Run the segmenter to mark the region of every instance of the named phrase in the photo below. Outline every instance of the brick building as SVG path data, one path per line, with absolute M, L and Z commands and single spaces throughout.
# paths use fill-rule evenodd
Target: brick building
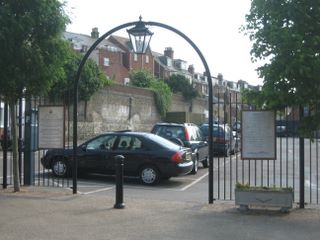
M 151 52 L 150 48 L 148 48 L 146 54 L 141 55 L 133 53 L 131 45 L 129 39 L 112 35 L 107 39 L 103 40 L 91 54 L 90 58 L 94 60 L 107 76 L 111 79 L 116 83 L 123 85 L 127 84 L 129 81 L 129 72 L 132 70 L 136 70 L 141 69 L 149 71 L 152 73 L 154 68 L 154 63 L 153 56 Z M 68 32 L 64 32 L 64 38 L 68 40 L 72 43 L 74 50 L 85 53 L 91 46 L 99 37 L 99 33 L 97 28 L 93 28 L 90 36 L 82 34 Z
M 200 96 L 204 97 L 208 97 L 209 88 L 208 85 L 208 80 L 204 73 L 197 73 L 193 65 L 188 65 L 187 61 L 175 58 L 173 48 L 169 47 L 165 48 L 163 53 L 152 51 L 149 46 L 145 54 L 134 54 L 129 38 L 112 35 L 107 39 L 104 39 L 92 53 L 90 57 L 97 63 L 107 76 L 117 84 L 122 85 L 126 85 L 130 82 L 129 75 L 130 71 L 135 70 L 145 70 L 151 72 L 157 79 L 166 79 L 175 74 L 183 75 L 188 79 L 194 88 L 198 90 Z M 221 73 L 216 77 L 212 77 L 213 92 L 214 100 L 214 109 L 215 115 L 221 116 L 220 121 L 224 121 L 233 122 L 232 115 L 239 110 L 233 107 L 235 102 L 241 103 L 240 89 L 251 87 L 244 81 L 240 80 L 236 82 L 224 80 Z M 91 34 L 87 35 L 67 32 L 64 33 L 64 37 L 72 43 L 74 49 L 80 52 L 86 52 L 89 48 L 99 37 L 99 33 L 97 28 L 93 28 Z M 230 102 L 232 107 L 226 107 Z

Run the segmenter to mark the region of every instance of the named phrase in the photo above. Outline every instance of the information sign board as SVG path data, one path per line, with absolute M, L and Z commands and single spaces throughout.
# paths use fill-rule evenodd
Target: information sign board
M 241 150 L 241 159 L 262 159 L 271 160 L 276 159 L 276 152 L 275 115 L 275 111 L 242 111 L 242 124 L 241 128 L 242 130 L 241 141 L 242 145 Z
M 39 106 L 38 110 L 39 130 L 38 135 L 38 139 L 39 149 L 43 149 L 62 148 L 64 147 L 64 106 Z

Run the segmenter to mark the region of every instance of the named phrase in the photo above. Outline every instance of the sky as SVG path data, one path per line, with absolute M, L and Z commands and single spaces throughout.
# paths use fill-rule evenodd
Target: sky
M 221 73 L 224 79 L 231 81 L 245 80 L 250 84 L 255 85 L 262 84 L 263 80 L 259 78 L 255 69 L 259 67 L 259 63 L 252 63 L 250 53 L 252 44 L 249 40 L 249 37 L 240 32 L 239 29 L 245 22 L 245 14 L 249 13 L 251 0 L 163 0 L 159 1 L 145 0 L 115 0 L 111 1 L 99 0 L 65 0 L 66 4 L 65 10 L 70 18 L 72 23 L 67 26 L 67 31 L 76 33 L 80 33 L 90 35 L 91 31 L 93 27 L 98 27 L 100 36 L 105 33 L 118 26 L 126 23 L 138 21 L 141 14 L 142 20 L 156 22 L 168 25 L 178 30 L 183 33 L 196 44 L 208 64 L 212 76 L 216 76 Z M 162 53 L 166 47 L 172 47 L 174 51 L 174 58 L 187 61 L 188 65 L 194 65 L 196 72 L 203 73 L 204 69 L 203 65 L 198 55 L 189 43 L 174 32 L 155 26 L 150 26 L 150 30 L 154 33 L 150 45 L 152 50 L 157 52 Z M 116 35 L 127 37 L 126 29 L 113 33 Z

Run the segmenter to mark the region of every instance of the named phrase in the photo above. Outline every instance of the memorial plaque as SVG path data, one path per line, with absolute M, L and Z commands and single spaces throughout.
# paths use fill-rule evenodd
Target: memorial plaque
M 62 148 L 64 147 L 64 106 L 39 106 L 38 114 L 39 122 L 39 149 L 43 149 Z
M 241 159 L 262 159 L 271 160 L 276 159 L 276 152 L 275 115 L 275 111 L 242 111 L 242 127 L 241 125 L 242 133 L 242 138 Z

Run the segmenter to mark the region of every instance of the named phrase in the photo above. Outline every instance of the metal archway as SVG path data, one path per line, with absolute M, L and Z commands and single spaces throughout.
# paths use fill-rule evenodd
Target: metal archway
M 177 34 L 187 41 L 193 48 L 199 56 L 205 68 L 206 75 L 208 80 L 209 88 L 209 98 L 208 102 L 209 120 L 209 141 L 208 139 L 209 147 L 209 179 L 208 200 L 210 204 L 213 203 L 213 134 L 212 130 L 213 126 L 213 97 L 212 80 L 209 68 L 207 63 L 203 55 L 199 49 L 193 41 L 182 32 L 168 25 L 162 23 L 156 22 L 142 22 L 147 26 L 155 26 L 163 28 L 171 31 Z M 76 194 L 77 192 L 77 136 L 78 118 L 77 114 L 78 102 L 78 87 L 82 70 L 84 65 L 92 51 L 96 48 L 99 43 L 112 34 L 117 31 L 130 26 L 135 25 L 139 22 L 137 21 L 123 24 L 116 27 L 107 32 L 97 39 L 94 43 L 89 49 L 81 61 L 76 75 L 74 86 L 74 97 L 73 120 L 73 175 L 73 193 Z

